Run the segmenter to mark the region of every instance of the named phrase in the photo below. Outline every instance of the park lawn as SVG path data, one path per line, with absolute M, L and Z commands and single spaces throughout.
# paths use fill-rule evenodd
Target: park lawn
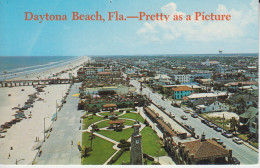
M 113 130 L 105 130 L 107 131 L 102 130 L 97 132 L 98 133 L 109 138 L 114 140 L 118 142 L 122 139 L 128 140 L 133 132 L 134 130 L 131 128 L 126 128 L 128 129 L 124 129 L 120 132 L 117 132 Z
M 102 112 L 104 113 L 99 113 L 100 115 L 104 116 L 108 115 L 106 116 L 110 116 L 110 112 Z M 122 112 L 113 112 L 116 113 L 118 115 L 122 114 Z
M 161 147 L 163 143 L 157 135 L 153 130 L 151 127 L 147 127 L 147 126 L 141 131 L 142 137 L 142 141 L 143 153 L 145 153 L 154 157 L 156 157 L 158 156 L 158 152 L 160 149 L 159 156 L 163 156 L 168 155 L 164 148 Z
M 144 119 L 143 118 L 140 114 L 136 113 L 127 113 L 125 114 L 120 116 L 120 118 L 128 118 L 136 120 L 136 119 L 141 122 L 144 123 Z
M 103 121 L 97 124 L 98 128 L 103 128 L 108 127 L 111 125 L 107 123 L 112 120 L 106 120 L 104 121 Z M 124 125 L 133 125 L 135 122 L 136 121 L 128 120 L 125 119 L 124 121 L 125 121 Z
M 130 162 L 130 151 L 125 151 L 118 159 L 115 163 L 112 164 L 115 165 L 121 165 L 123 160 L 125 162 L 125 164 L 129 164 Z
M 111 120 L 106 120 L 101 122 L 100 122 L 97 124 L 95 124 L 99 127 L 97 128 L 102 128 L 109 127 L 111 125 L 107 123 Z
M 88 118 L 84 118 L 83 121 L 82 130 L 83 128 L 83 130 L 88 128 L 91 124 L 104 119 L 104 118 L 94 115 L 93 114 L 93 118 L 92 120 L 92 116 L 88 116 Z
M 118 159 L 115 163 L 111 164 L 114 165 L 122 165 L 122 161 L 126 162 L 124 163 L 128 165 L 130 164 L 130 156 L 131 152 L 129 151 L 125 151 Z M 147 165 L 152 165 L 153 161 L 147 160 Z M 144 158 L 143 161 L 144 163 Z
M 112 156 L 112 154 L 116 151 L 112 148 L 114 145 L 114 144 L 97 136 L 95 136 L 95 138 L 92 142 L 92 147 L 93 151 L 91 151 L 89 156 L 84 158 L 82 158 L 81 163 L 83 165 L 101 165 L 105 163 L 108 159 L 108 158 Z M 82 135 L 82 148 L 86 146 L 89 147 L 91 142 L 89 139 L 89 137 L 91 134 L 87 132 L 84 132 Z
M 125 125 L 132 125 L 136 122 L 135 121 L 129 120 L 125 120 L 124 126 Z

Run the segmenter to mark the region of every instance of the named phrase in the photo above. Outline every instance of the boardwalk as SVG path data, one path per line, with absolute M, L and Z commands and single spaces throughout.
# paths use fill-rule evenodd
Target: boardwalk
M 42 153 L 40 157 L 36 157 L 35 164 L 46 165 L 50 164 L 55 165 L 81 165 L 81 155 L 78 149 L 78 141 L 82 142 L 81 141 L 82 137 L 81 130 L 78 129 L 81 125 L 80 120 L 80 116 L 82 115 L 82 111 L 77 111 L 77 104 L 79 99 L 78 97 L 74 97 L 71 95 L 78 93 L 78 88 L 81 84 L 74 84 L 71 89 L 70 93 L 67 98 L 67 102 L 58 114 L 58 118 L 56 122 L 54 122 L 52 131 L 50 134 L 50 136 L 42 146 Z M 73 145 L 72 143 L 73 140 Z
M 39 80 L 14 80 L 0 81 L 0 87 L 6 87 L 23 86 L 38 85 L 42 84 L 46 85 L 53 84 L 68 84 L 73 82 L 73 80 L 71 79 L 43 79 Z

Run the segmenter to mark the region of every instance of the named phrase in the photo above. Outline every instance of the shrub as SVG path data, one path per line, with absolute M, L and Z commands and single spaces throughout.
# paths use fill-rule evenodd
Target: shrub
M 119 144 L 116 146 L 119 148 L 126 148 L 131 146 L 131 143 L 126 141 L 123 139 L 121 139 Z
M 122 130 L 122 128 L 115 128 L 114 130 L 117 132 L 121 132 Z
M 121 150 L 107 163 L 111 165 L 111 164 L 115 163 L 118 159 L 125 151 L 125 149 L 121 149 Z
M 130 113 L 129 109 L 128 111 L 127 109 L 126 113 Z
M 125 139 L 121 139 L 120 142 L 121 143 L 126 143 L 126 140 Z
M 147 154 L 143 153 L 143 158 L 146 158 L 147 160 L 154 161 L 154 158 L 151 156 Z

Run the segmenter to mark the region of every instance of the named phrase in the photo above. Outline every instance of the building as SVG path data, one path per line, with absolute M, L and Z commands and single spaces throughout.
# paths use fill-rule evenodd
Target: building
M 254 107 L 250 107 L 245 111 L 247 112 L 245 112 L 239 116 L 239 121 L 245 125 L 248 129 L 249 130 L 251 139 L 254 139 L 251 141 L 258 141 L 258 109 Z
M 245 86 L 256 86 L 259 84 L 256 82 L 250 82 L 246 81 L 248 82 L 231 82 L 224 85 L 225 87 L 236 90 L 240 87 Z
M 193 89 L 189 88 L 191 87 L 185 86 L 179 86 L 175 88 L 172 88 L 173 94 L 173 98 L 176 99 L 181 99 L 186 96 L 189 96 L 192 92 L 193 94 Z
M 198 93 L 192 94 L 188 96 L 187 97 L 188 101 L 192 102 L 196 100 L 203 99 L 213 98 L 217 99 L 221 99 L 223 100 L 227 98 L 228 97 L 228 93 L 226 92 L 221 92 L 219 93 Z
M 200 140 L 196 140 L 187 142 L 182 142 L 184 143 L 178 142 L 178 144 L 177 145 L 169 135 L 168 137 L 164 135 L 164 143 L 167 151 L 178 164 L 192 165 L 213 164 L 230 164 L 232 161 L 232 150 L 229 150 L 225 148 L 225 146 L 219 144 L 215 141 L 210 139 L 205 139 L 205 135 L 203 133 Z
M 229 110 L 229 106 L 216 100 L 214 102 L 214 100 L 210 102 L 209 101 L 205 101 L 204 104 L 198 105 L 196 107 L 197 110 L 202 113 L 209 112 L 216 112 L 225 111 Z
M 130 164 L 133 165 L 142 165 L 143 163 L 143 159 L 142 142 L 142 136 L 139 131 L 139 130 L 141 126 L 138 122 L 134 123 L 133 128 L 134 128 L 134 132 L 131 136 L 131 147 Z
M 179 81 L 181 83 L 188 83 L 192 82 L 192 78 L 191 80 L 192 76 L 191 74 L 175 74 L 174 76 L 174 80 L 177 81 Z

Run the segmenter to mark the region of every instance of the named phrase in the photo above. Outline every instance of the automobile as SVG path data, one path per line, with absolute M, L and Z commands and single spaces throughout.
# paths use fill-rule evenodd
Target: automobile
M 235 157 L 232 157 L 232 164 L 236 165 L 240 165 L 240 161 Z
M 183 116 L 182 114 L 181 119 L 185 120 L 189 119 L 184 115 Z
M 233 136 L 233 134 L 227 131 L 225 131 L 223 130 L 221 134 L 226 137 L 228 138 L 232 138 Z
M 185 113 L 189 113 L 190 111 L 186 109 L 184 111 Z
M 223 145 L 224 142 L 219 138 L 212 138 L 212 140 L 216 141 L 218 144 Z
M 210 122 L 209 121 L 207 125 L 212 128 L 213 126 L 214 128 L 214 124 Z
M 220 140 L 220 138 L 217 138 L 213 137 L 212 140 L 216 141 L 216 142 Z
M 183 125 L 186 126 L 189 130 L 194 131 L 196 129 L 192 129 L 194 128 L 189 125 Z
M 198 114 L 194 113 L 190 115 L 194 118 L 198 118 Z
M 223 129 L 217 126 L 215 126 L 214 129 L 215 131 L 219 132 L 223 131 L 221 130 Z
M 233 136 L 233 134 L 229 132 L 226 132 L 226 137 L 228 138 L 232 138 Z
M 235 143 L 239 144 L 243 144 L 243 141 L 240 139 L 236 137 L 232 139 Z
M 201 121 L 202 123 L 207 124 L 209 122 L 207 120 L 203 119 Z

